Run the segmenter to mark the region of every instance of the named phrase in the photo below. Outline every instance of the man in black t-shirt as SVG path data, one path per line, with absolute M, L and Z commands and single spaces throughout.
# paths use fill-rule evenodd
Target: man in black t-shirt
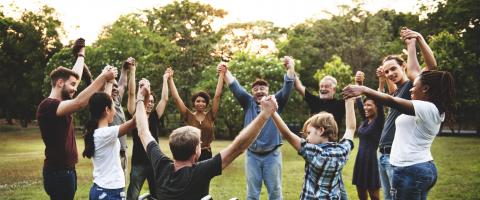
M 134 129 L 132 133 L 133 142 L 130 181 L 127 192 L 127 200 L 137 200 L 140 192 L 145 181 L 146 178 L 149 186 L 150 195 L 155 196 L 156 193 L 155 188 L 155 181 L 154 176 L 153 169 L 147 156 L 140 139 L 138 134 L 138 130 Z M 153 95 L 149 95 L 148 102 L 146 102 L 146 106 L 145 110 L 148 117 L 149 131 L 154 140 L 158 143 L 158 133 L 160 129 L 159 123 L 164 112 L 168 99 L 168 86 L 167 79 L 169 74 L 165 73 L 163 77 L 164 78 L 162 88 L 162 96 L 154 112 L 153 112 L 154 103 L 154 99 Z M 133 99 L 129 97 L 129 100 L 135 101 L 133 96 Z M 143 82 L 149 82 L 145 79 L 142 79 Z M 129 95 L 135 95 L 130 93 L 129 93 Z M 136 110 L 130 110 L 133 112 Z M 135 87 L 133 82 L 133 87 Z
M 310 115 L 313 115 L 323 111 L 333 114 L 336 122 L 340 125 L 342 122 L 345 115 L 345 103 L 343 99 L 335 99 L 334 97 L 336 90 L 337 81 L 334 77 L 326 75 L 319 83 L 319 96 L 316 96 L 310 93 L 301 82 L 299 78 L 297 78 L 294 85 L 296 90 L 303 96 L 305 101 L 308 105 L 310 109 Z M 340 134 L 338 138 L 343 138 Z
M 140 88 L 137 96 L 136 107 L 136 121 L 140 139 L 146 151 L 154 171 L 156 188 L 156 198 L 162 199 L 197 200 L 209 194 L 208 187 L 212 178 L 221 174 L 222 170 L 226 168 L 234 159 L 244 152 L 255 139 L 266 122 L 278 108 L 276 101 L 274 96 L 265 97 L 261 102 L 261 112 L 249 125 L 242 130 L 231 144 L 214 157 L 200 162 L 197 162 L 201 152 L 200 133 L 200 129 L 190 126 L 185 126 L 174 130 L 169 137 L 169 144 L 173 156 L 173 160 L 167 157 L 160 149 L 158 143 L 154 139 L 149 132 L 146 112 L 144 102 L 145 97 L 149 97 L 150 87 L 147 83 L 140 83 Z

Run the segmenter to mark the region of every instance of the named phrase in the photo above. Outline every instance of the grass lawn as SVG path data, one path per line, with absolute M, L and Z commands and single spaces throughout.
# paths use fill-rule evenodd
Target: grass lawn
M 44 146 L 37 128 L 31 128 L 25 129 L 0 127 L 0 199 L 49 199 L 43 189 L 41 172 L 44 156 Z M 429 199 L 480 199 L 480 141 L 480 137 L 437 137 L 431 149 L 438 169 L 439 179 L 429 195 Z M 211 182 L 210 191 L 214 199 L 221 200 L 236 197 L 240 199 L 245 199 L 246 187 L 244 172 L 244 155 L 242 155 L 218 177 Z M 282 179 L 284 200 L 298 199 L 302 186 L 304 161 L 300 158 L 289 144 L 285 144 L 282 148 L 283 158 L 283 170 Z M 77 165 L 78 185 L 75 199 L 87 199 L 92 180 L 92 165 L 89 159 L 80 158 Z M 356 148 L 352 154 L 348 163 L 343 172 L 343 176 L 350 199 L 357 199 L 355 187 L 351 185 L 353 166 L 356 153 Z M 214 141 L 212 151 L 217 152 L 228 145 L 230 141 Z M 161 138 L 161 147 L 167 154 L 171 155 L 165 138 Z M 78 136 L 77 141 L 78 151 L 80 155 L 84 148 L 83 139 Z M 262 187 L 261 199 L 267 199 L 266 188 Z M 133 146 L 132 141 L 129 137 L 129 147 Z M 143 191 L 147 192 L 146 182 Z M 131 147 L 127 153 L 131 156 Z M 358 145 L 358 139 L 354 143 Z

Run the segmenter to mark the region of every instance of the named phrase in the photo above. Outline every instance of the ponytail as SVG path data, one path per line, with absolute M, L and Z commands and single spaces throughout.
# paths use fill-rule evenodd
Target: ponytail
M 85 157 L 90 158 L 94 156 L 95 148 L 94 139 L 93 135 L 96 128 L 97 130 L 98 126 L 98 119 L 89 119 L 86 124 L 84 129 L 84 133 L 83 137 L 84 137 L 85 148 L 82 155 Z
M 113 102 L 110 96 L 103 92 L 97 92 L 90 97 L 88 107 L 89 105 L 89 109 L 90 117 L 85 125 L 83 138 L 84 137 L 85 148 L 83 152 L 83 157 L 92 158 L 95 152 L 94 133 L 98 126 L 99 121 L 104 115 L 105 108 L 111 108 Z

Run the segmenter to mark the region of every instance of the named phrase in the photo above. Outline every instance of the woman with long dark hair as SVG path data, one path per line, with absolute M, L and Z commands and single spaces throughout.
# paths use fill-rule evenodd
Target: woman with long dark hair
M 112 122 L 116 111 L 113 106 L 113 101 L 108 93 L 102 92 L 97 92 L 90 97 L 89 102 L 89 109 L 90 117 L 85 126 L 85 132 L 84 136 L 85 148 L 83 152 L 83 156 L 92 159 L 94 169 L 93 174 L 93 185 L 90 190 L 89 199 L 125 199 L 124 189 L 125 185 L 125 178 L 121 164 L 119 152 L 120 150 L 120 143 L 118 138 L 124 135 L 135 127 L 135 119 L 133 118 L 126 122 L 118 126 L 107 126 Z
M 391 195 L 395 199 L 426 199 L 428 192 L 435 184 L 437 177 L 437 171 L 430 150 L 431 145 L 440 128 L 441 124 L 444 120 L 448 121 L 452 120 L 453 103 L 454 93 L 454 81 L 452 76 L 449 72 L 432 70 L 420 72 L 420 71 L 411 70 L 407 72 L 408 78 L 413 81 L 413 86 L 410 90 L 412 100 L 403 99 L 384 94 L 363 86 L 357 86 L 351 85 L 344 88 L 343 93 L 344 98 L 348 98 L 363 95 L 373 99 L 378 102 L 395 109 L 402 113 L 395 121 L 396 125 L 395 136 L 391 149 L 390 162 L 393 167 L 393 174 Z M 419 65 L 416 54 L 416 33 L 408 30 L 401 34 L 407 45 L 408 53 L 408 59 L 407 64 L 419 67 Z
M 176 105 L 180 112 L 182 119 L 186 124 L 186 125 L 193 126 L 201 130 L 201 155 L 198 161 L 202 161 L 213 157 L 212 156 L 211 143 L 215 139 L 214 130 L 214 122 L 216 118 L 219 107 L 221 94 L 222 93 L 223 85 L 224 73 L 218 73 L 218 79 L 212 105 L 210 110 L 207 109 L 209 105 L 211 99 L 208 93 L 204 91 L 198 92 L 192 95 L 191 100 L 191 104 L 194 109 L 190 110 L 185 104 L 179 95 L 177 89 L 173 80 L 173 72 L 170 68 L 166 70 L 171 74 L 168 80 L 168 84 L 174 101 Z

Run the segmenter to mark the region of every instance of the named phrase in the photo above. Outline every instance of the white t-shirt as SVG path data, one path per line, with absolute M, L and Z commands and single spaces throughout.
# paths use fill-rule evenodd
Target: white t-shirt
M 125 179 L 121 164 L 119 152 L 120 150 L 120 143 L 118 138 L 119 130 L 119 126 L 111 126 L 96 129 L 93 136 L 94 136 L 95 152 L 92 160 L 94 168 L 93 175 L 93 182 L 99 186 L 103 188 L 110 189 L 117 189 L 125 187 Z
M 408 166 L 433 160 L 430 150 L 431 145 L 440 128 L 441 124 L 445 117 L 443 112 L 440 116 L 438 109 L 433 103 L 425 101 L 411 100 L 415 111 L 415 116 L 403 114 L 398 117 L 395 122 L 396 129 L 390 156 L 390 164 L 397 166 Z

